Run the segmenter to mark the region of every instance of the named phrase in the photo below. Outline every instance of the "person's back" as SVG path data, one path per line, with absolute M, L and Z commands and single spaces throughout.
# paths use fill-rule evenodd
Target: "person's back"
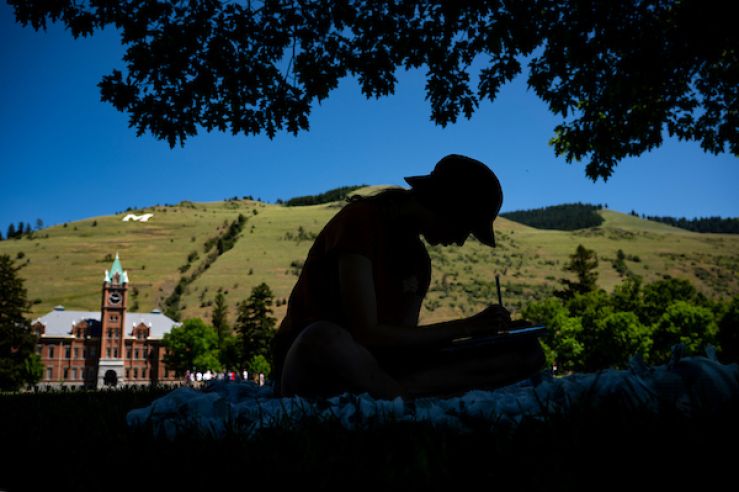
M 343 311 L 338 272 L 339 258 L 342 254 L 360 254 L 372 261 L 377 301 L 378 318 L 385 323 L 412 326 L 417 325 L 421 302 L 428 289 L 431 273 L 430 259 L 424 246 L 416 234 L 402 230 L 402 225 L 393 218 L 393 199 L 397 199 L 406 190 L 390 190 L 382 197 L 357 200 L 350 202 L 327 223 L 317 237 L 306 258 L 298 280 L 291 294 L 286 315 L 282 321 L 273 341 L 273 357 L 275 365 L 274 381 L 279 382 L 285 357 L 290 346 L 300 333 L 311 323 L 321 320 L 331 321 L 341 326 L 348 326 L 348 321 Z

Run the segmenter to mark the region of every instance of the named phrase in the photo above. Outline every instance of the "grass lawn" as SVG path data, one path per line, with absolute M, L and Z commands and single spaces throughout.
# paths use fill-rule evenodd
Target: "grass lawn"
M 481 428 L 467 435 L 417 424 L 396 424 L 353 433 L 331 423 L 306 422 L 302 428 L 265 430 L 250 439 L 232 433 L 221 440 L 192 435 L 170 441 L 154 439 L 148 430 L 129 431 L 124 421 L 128 410 L 144 406 L 169 390 L 154 389 L 99 392 L 56 392 L 0 395 L 0 441 L 4 450 L 0 476 L 0 491 L 40 490 L 248 490 L 266 483 L 270 488 L 293 484 L 297 478 L 306 489 L 435 489 L 538 490 L 665 489 L 699 484 L 701 491 L 734 480 L 739 407 L 736 403 L 717 415 L 686 417 L 670 414 L 656 416 L 606 403 L 598 408 L 581 406 L 567 415 L 553 415 L 544 421 L 527 421 L 514 430 L 501 428 Z

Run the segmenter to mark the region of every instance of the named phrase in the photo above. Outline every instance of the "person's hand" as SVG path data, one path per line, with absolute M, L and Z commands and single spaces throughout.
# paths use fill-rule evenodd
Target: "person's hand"
M 502 306 L 497 304 L 489 306 L 479 313 L 468 318 L 467 335 L 472 336 L 495 333 L 507 330 L 511 324 L 511 319 L 510 312 Z

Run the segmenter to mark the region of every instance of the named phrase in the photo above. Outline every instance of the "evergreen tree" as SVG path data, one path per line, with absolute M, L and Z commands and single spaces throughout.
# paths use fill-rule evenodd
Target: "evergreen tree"
M 619 276 L 623 277 L 628 274 L 628 268 L 625 262 L 626 256 L 624 252 L 620 249 L 618 249 L 616 258 L 612 264 L 614 268 L 619 274 Z
M 31 227 L 30 223 L 26 223 L 25 228 L 25 235 L 30 236 L 32 236 L 31 235 L 33 231 Z
M 0 390 L 16 390 L 26 384 L 33 385 L 41 379 L 43 368 L 41 361 L 35 351 L 36 338 L 31 332 L 30 322 L 23 315 L 28 312 L 29 305 L 26 298 L 26 290 L 23 284 L 23 280 L 17 274 L 18 270 L 9 255 L 0 255 Z
M 223 358 L 224 352 L 224 342 L 230 333 L 230 328 L 227 319 L 227 312 L 228 308 L 226 304 L 223 292 L 219 291 L 216 296 L 211 318 L 212 324 L 216 331 L 218 338 L 218 347 L 221 354 L 221 361 L 224 362 Z
M 6 236 L 8 240 L 9 239 L 13 239 L 15 235 L 15 228 L 14 224 L 11 223 L 8 227 Z
M 241 362 L 241 342 L 240 337 L 236 336 L 232 333 L 229 333 L 223 337 L 222 344 L 220 350 L 220 359 L 223 366 L 226 369 L 232 370 L 237 369 L 242 370 L 243 366 Z
M 604 222 L 604 218 L 595 211 L 603 207 L 594 205 L 585 204 L 579 203 L 565 204 L 534 209 L 502 213 L 501 216 L 517 222 L 541 229 L 570 230 L 574 230 L 591 227 L 596 227 L 600 225 Z
M 570 261 L 564 268 L 565 271 L 569 271 L 575 273 L 578 279 L 574 282 L 568 279 L 560 279 L 566 288 L 562 291 L 558 292 L 557 295 L 566 299 L 572 298 L 576 293 L 585 293 L 590 292 L 596 289 L 598 259 L 595 251 L 586 248 L 580 244 L 577 248 L 574 254 L 570 256 Z
M 211 321 L 219 336 L 219 344 L 223 337 L 229 333 L 229 327 L 227 317 L 228 306 L 226 305 L 224 293 L 220 291 L 216 295 Z
M 267 361 L 271 363 L 271 356 L 270 345 L 274 332 L 276 320 L 272 315 L 273 294 L 267 283 L 262 283 L 252 289 L 250 297 L 238 305 L 237 312 L 236 329 L 240 335 L 241 345 L 241 358 L 242 366 L 247 367 L 256 355 L 263 355 Z
M 16 229 L 16 233 L 15 237 L 20 238 L 25 234 L 25 231 L 23 222 L 19 221 Z
M 3 239 L 2 232 L 0 232 L 0 241 L 4 240 Z

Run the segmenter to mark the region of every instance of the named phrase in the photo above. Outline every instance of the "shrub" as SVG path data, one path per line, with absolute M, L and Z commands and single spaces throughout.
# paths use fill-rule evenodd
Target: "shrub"
M 592 371 L 612 367 L 624 368 L 628 365 L 629 357 L 639 353 L 643 358 L 647 359 L 652 343 L 651 330 L 640 323 L 639 319 L 635 313 L 627 311 L 611 313 L 595 324 L 595 330 L 591 339 L 591 344 L 587 347 L 589 355 L 585 370 Z
M 697 354 L 703 351 L 707 343 L 715 344 L 718 328 L 713 314 L 709 308 L 693 305 L 683 300 L 679 300 L 669 305 L 656 324 L 654 331 L 654 346 L 652 352 L 652 360 L 656 363 L 664 363 L 670 358 L 671 348 L 674 344 L 680 343 L 684 344 L 689 353 Z

